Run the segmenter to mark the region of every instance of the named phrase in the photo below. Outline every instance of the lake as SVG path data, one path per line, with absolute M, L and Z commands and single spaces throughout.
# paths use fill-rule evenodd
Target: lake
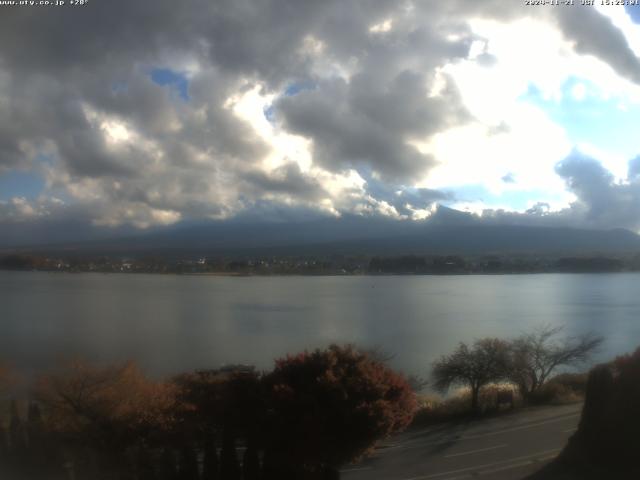
M 488 336 L 511 337 L 545 324 L 562 325 L 569 336 L 591 331 L 604 335 L 605 342 L 595 361 L 605 360 L 640 346 L 640 274 L 558 274 L 469 276 L 250 277 L 188 276 L 160 275 L 20 272 L 0 272 L 0 358 L 29 373 L 66 357 L 80 357 L 104 363 L 134 358 L 149 374 L 164 375 L 190 369 L 218 367 L 230 363 L 253 364 L 264 370 L 271 367 L 275 357 L 336 342 L 381 348 L 393 356 L 392 365 L 407 372 L 427 376 L 433 360 L 454 348 L 458 342 Z

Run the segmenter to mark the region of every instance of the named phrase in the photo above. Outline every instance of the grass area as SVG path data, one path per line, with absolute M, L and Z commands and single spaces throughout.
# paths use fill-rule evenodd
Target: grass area
M 433 394 L 418 395 L 419 408 L 411 426 L 419 428 L 441 423 L 466 420 L 480 416 L 493 416 L 512 411 L 528 405 L 564 405 L 583 401 L 586 387 L 587 374 L 560 374 L 550 380 L 544 385 L 525 403 L 515 387 L 509 384 L 498 384 L 486 386 L 481 390 L 479 400 L 480 412 L 474 412 L 471 408 L 471 395 L 469 389 L 461 389 L 446 397 Z M 497 400 L 499 393 L 511 392 L 513 396 L 513 403 L 498 405 Z

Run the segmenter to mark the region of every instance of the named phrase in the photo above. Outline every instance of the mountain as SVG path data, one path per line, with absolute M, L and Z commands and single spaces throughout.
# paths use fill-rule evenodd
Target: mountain
M 162 230 L 97 241 L 71 242 L 33 246 L 21 251 L 91 255 L 126 255 L 205 256 L 320 255 L 342 254 L 349 255 L 462 254 L 518 253 L 549 254 L 640 253 L 640 236 L 628 230 L 594 230 L 569 228 L 471 224 L 450 226 L 427 221 L 419 222 L 368 219 L 354 217 L 349 219 L 320 219 L 303 222 L 272 223 L 213 222 L 208 224 L 167 228 Z

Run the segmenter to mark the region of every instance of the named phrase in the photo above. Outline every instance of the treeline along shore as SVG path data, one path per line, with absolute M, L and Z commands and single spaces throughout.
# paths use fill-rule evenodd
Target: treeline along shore
M 549 255 L 480 255 L 476 256 L 444 255 L 358 256 L 333 255 L 318 257 L 295 256 L 261 257 L 227 257 L 205 256 L 200 257 L 152 256 L 133 256 L 39 255 L 18 253 L 0 254 L 0 269 L 21 271 L 135 273 L 246 275 L 435 275 L 564 273 L 640 272 L 640 254 L 614 256 L 592 255 L 557 256 Z

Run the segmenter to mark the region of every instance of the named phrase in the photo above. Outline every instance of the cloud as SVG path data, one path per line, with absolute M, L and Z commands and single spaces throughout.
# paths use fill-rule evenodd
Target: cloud
M 638 174 L 638 157 L 629 161 L 629 174 L 627 179 L 619 180 L 597 160 L 575 149 L 571 154 L 556 165 L 556 171 L 566 184 L 568 190 L 575 198 L 569 204 L 558 208 L 545 202 L 537 202 L 523 212 L 509 211 L 504 209 L 486 208 L 478 208 L 475 213 L 470 213 L 465 216 L 456 215 L 440 216 L 440 223 L 455 224 L 461 221 L 488 224 L 509 224 L 513 225 L 567 227 L 603 229 L 623 228 L 638 232 L 640 228 L 640 181 Z
M 457 40 L 444 38 L 447 31 L 438 32 L 434 24 L 436 20 L 420 17 L 418 22 L 412 12 L 398 12 L 387 30 L 358 38 L 356 44 L 352 45 L 351 58 L 355 59 L 352 75 L 316 79 L 315 88 L 280 98 L 275 107 L 285 127 L 289 130 L 312 140 L 314 160 L 324 167 L 333 171 L 350 168 L 369 168 L 387 179 L 394 181 L 405 181 L 422 177 L 435 163 L 433 158 L 417 149 L 413 141 L 425 141 L 437 132 L 470 120 L 455 86 L 448 78 L 436 76 L 436 68 L 467 56 L 470 44 L 469 32 L 463 32 Z M 442 82 L 437 95 L 430 95 L 438 81 Z M 336 48 L 332 43 L 328 43 L 327 49 Z
M 422 74 L 404 71 L 387 84 L 375 84 L 370 76 L 359 74 L 348 83 L 340 78 L 321 83 L 320 88 L 282 99 L 275 106 L 282 115 L 287 129 L 312 140 L 314 160 L 327 169 L 337 171 L 353 168 L 370 168 L 386 178 L 395 181 L 422 177 L 435 162 L 433 158 L 420 152 L 410 141 L 416 138 L 424 139 L 445 128 L 462 121 L 465 115 L 454 92 L 431 100 L 427 95 L 429 86 Z
M 289 163 L 276 168 L 268 173 L 262 171 L 250 170 L 244 175 L 243 180 L 248 183 L 249 190 L 254 189 L 260 192 L 266 192 L 276 195 L 283 195 L 299 200 L 316 201 L 326 197 L 328 194 L 317 179 L 304 175 L 297 163 Z
M 153 1 L 111 0 L 76 9 L 52 9 L 4 8 L 0 17 L 0 175 L 34 171 L 46 182 L 37 199 L 15 193 L 0 206 L 2 222 L 80 221 L 95 226 L 148 228 L 180 222 L 230 218 L 256 211 L 318 212 L 322 215 L 385 215 L 391 218 L 425 218 L 437 202 L 455 202 L 449 185 L 479 179 L 497 189 L 534 188 L 535 184 L 563 186 L 557 174 L 580 200 L 570 213 L 592 224 L 634 223 L 599 206 L 603 200 L 620 201 L 618 193 L 634 191 L 636 169 L 623 186 L 592 166 L 569 159 L 555 171 L 553 165 L 570 149 L 560 127 L 530 105 L 509 106 L 534 70 L 520 76 L 513 72 L 531 57 L 519 50 L 507 55 L 500 45 L 498 25 L 523 25 L 533 17 L 572 48 L 572 55 L 595 56 L 627 80 L 638 83 L 640 70 L 625 35 L 609 18 L 590 8 L 542 9 L 537 13 L 498 0 L 435 2 L 364 0 L 277 0 Z M 526 134 L 536 121 L 548 145 Z M 548 216 L 532 209 L 531 217 Z
M 631 160 L 629 166 L 629 177 L 623 181 L 616 181 L 615 177 L 596 160 L 575 151 L 557 166 L 557 172 L 566 182 L 569 189 L 577 196 L 578 200 L 571 205 L 571 210 L 584 219 L 585 223 L 595 227 L 606 228 L 612 226 L 629 228 L 635 230 L 640 229 L 640 179 L 636 176 L 637 164 L 637 159 Z
M 403 7 L 373 0 L 344 2 L 220 1 L 209 4 L 188 0 L 176 8 L 175 2 L 160 0 L 151 8 L 144 2 L 99 2 L 87 9 L 57 10 L 46 16 L 24 9 L 11 9 L 0 20 L 0 45 L 13 45 L 20 37 L 22 55 L 12 48 L 0 49 L 0 168 L 33 168 L 34 157 L 45 152 L 54 159 L 47 171 L 48 187 L 68 194 L 70 200 L 93 210 L 93 223 L 114 225 L 122 222 L 142 226 L 185 218 L 219 218 L 233 215 L 264 199 L 297 203 L 326 199 L 330 209 L 341 203 L 352 205 L 354 199 L 330 198 L 331 185 L 320 185 L 321 179 L 350 176 L 351 167 L 365 166 L 388 178 L 409 180 L 432 167 L 434 160 L 408 143 L 465 117 L 452 85 L 435 98 L 427 97 L 436 66 L 467 53 L 467 40 L 449 41 L 428 26 L 415 26 Z M 233 109 L 234 101 L 256 86 L 267 95 L 282 95 L 273 106 L 287 133 L 312 139 L 313 172 L 297 170 L 292 166 L 269 172 L 263 163 L 275 148 Z M 370 25 L 397 15 L 390 28 L 374 37 Z M 311 80 L 318 88 L 292 91 L 290 86 Z M 289 160 L 277 159 L 275 168 Z
M 594 55 L 609 65 L 622 76 L 636 83 L 640 83 L 640 61 L 631 48 L 623 32 L 614 25 L 612 21 L 594 8 L 572 8 L 568 9 L 561 9 L 554 17 L 565 37 L 574 43 L 575 51 L 580 54 Z

